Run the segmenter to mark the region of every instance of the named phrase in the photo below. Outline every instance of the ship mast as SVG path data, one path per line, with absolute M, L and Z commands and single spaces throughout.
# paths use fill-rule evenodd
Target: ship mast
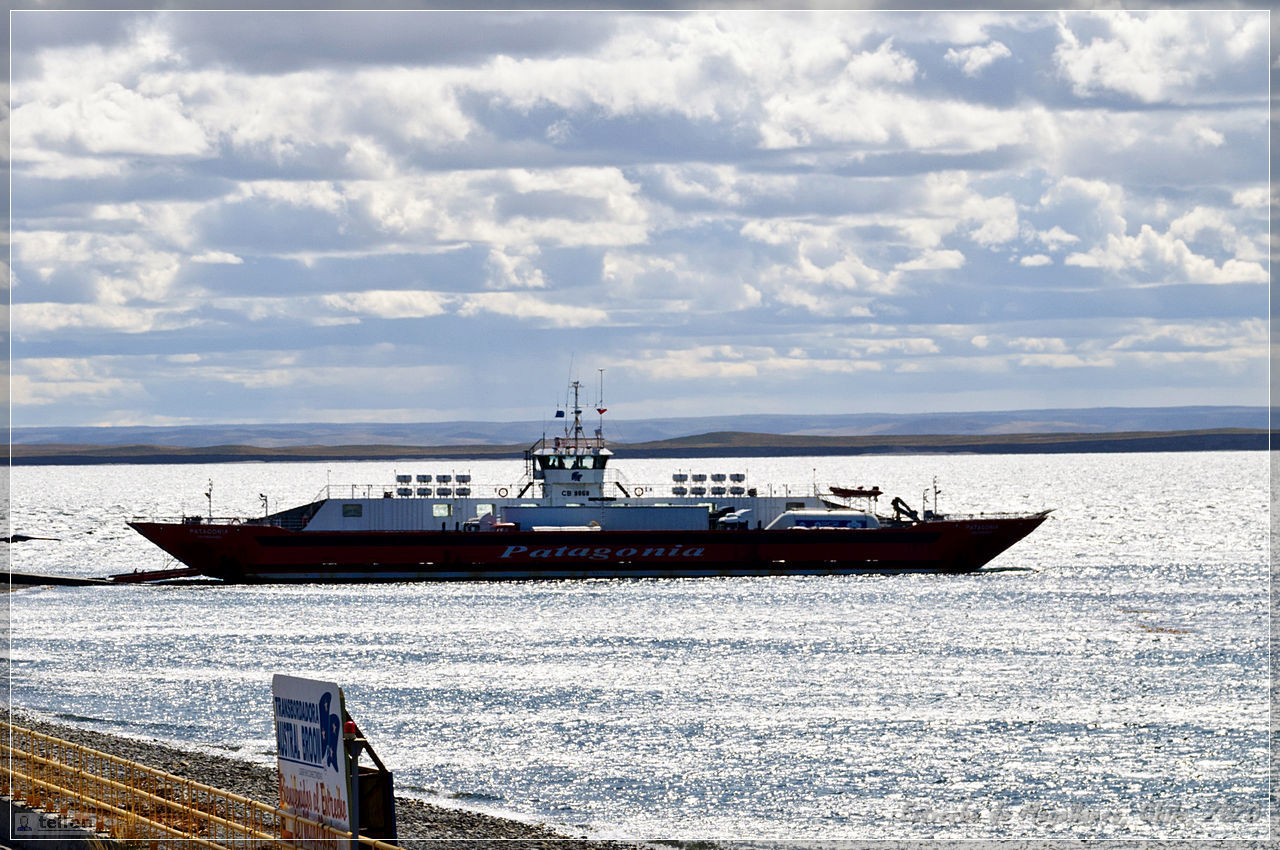
M 576 449 L 581 448 L 585 439 L 581 419 L 580 390 L 582 385 L 580 381 L 576 380 L 569 384 L 573 392 L 573 404 L 572 408 L 573 420 L 571 428 L 566 427 L 566 437 L 570 447 Z
M 595 432 L 596 444 L 596 449 L 603 448 L 603 416 L 606 411 L 603 399 L 603 382 L 604 368 L 598 369 L 599 376 L 598 393 L 596 409 L 599 416 L 599 422 Z
M 600 417 L 600 425 L 595 429 L 594 442 L 587 438 L 581 419 L 583 411 L 580 397 L 583 386 L 581 381 L 575 380 L 570 383 L 573 399 L 572 410 L 572 425 L 566 423 L 563 444 L 573 450 L 603 450 L 603 416 L 606 411 L 603 405 L 603 369 L 600 370 L 599 398 L 596 409 Z

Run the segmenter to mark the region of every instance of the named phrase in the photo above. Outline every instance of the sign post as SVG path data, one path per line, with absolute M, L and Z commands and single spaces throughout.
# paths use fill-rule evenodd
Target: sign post
M 350 821 L 358 826 L 352 832 L 352 841 L 349 850 L 358 850 L 359 825 L 361 821 L 360 808 L 359 761 L 360 746 L 357 741 L 356 726 L 353 720 L 345 720 L 343 727 L 343 742 L 344 756 L 347 761 L 349 776 L 349 798 L 351 802 Z
M 355 834 L 357 828 L 351 810 L 351 796 L 343 719 L 346 715 L 342 690 L 336 684 L 275 674 L 272 685 L 278 764 L 278 778 L 281 809 L 293 816 Z M 306 824 L 288 817 L 282 825 L 282 837 L 302 840 L 300 846 L 326 847 L 322 840 L 331 837 Z

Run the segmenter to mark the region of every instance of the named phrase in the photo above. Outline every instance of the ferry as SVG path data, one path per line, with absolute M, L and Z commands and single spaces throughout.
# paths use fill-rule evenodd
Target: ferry
M 177 517 L 132 519 L 128 525 L 185 566 L 113 575 L 113 582 L 140 582 L 200 576 L 235 583 L 450 581 L 791 575 L 918 572 L 961 573 L 977 571 L 1043 524 L 1051 510 L 1027 514 L 944 515 L 935 508 L 918 512 L 896 497 L 884 513 L 879 508 L 881 489 L 838 487 L 798 494 L 785 487 L 756 484 L 743 472 L 675 472 L 662 485 L 629 486 L 617 475 L 600 427 L 589 437 L 582 423 L 581 382 L 570 383 L 573 400 L 562 436 L 540 439 L 524 452 L 525 468 L 521 480 L 495 485 L 472 481 L 470 474 L 398 474 L 390 484 L 326 486 L 313 502 L 252 518 Z

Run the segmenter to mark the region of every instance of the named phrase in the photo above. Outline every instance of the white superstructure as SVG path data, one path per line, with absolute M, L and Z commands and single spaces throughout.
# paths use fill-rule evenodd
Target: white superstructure
M 464 530 L 475 527 L 479 518 L 493 516 L 497 522 L 523 529 L 585 527 L 613 530 L 701 530 L 710 528 L 809 527 L 844 528 L 877 527 L 872 511 L 857 511 L 833 506 L 816 492 L 800 495 L 752 487 L 743 472 L 674 472 L 669 483 L 637 485 L 624 484 L 609 466 L 615 454 L 603 444 L 602 429 L 587 437 L 581 424 L 580 383 L 573 381 L 572 417 L 562 436 L 541 439 L 525 452 L 526 472 L 521 481 L 508 484 L 474 481 L 469 473 L 397 474 L 395 486 L 329 487 L 322 498 L 293 512 L 293 525 L 305 531 L 371 531 Z

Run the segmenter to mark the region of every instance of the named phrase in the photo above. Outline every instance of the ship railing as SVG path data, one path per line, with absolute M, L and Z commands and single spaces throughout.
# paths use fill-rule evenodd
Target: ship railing
M 299 840 L 285 835 L 305 831 L 323 841 L 350 841 L 352 833 L 304 819 L 269 804 L 0 720 L 0 749 L 5 763 L 0 772 L 0 792 L 19 805 L 41 813 L 42 829 L 54 830 L 64 845 L 68 834 L 77 835 L 87 845 L 148 843 L 150 847 L 255 850 L 296 850 Z M 374 850 L 397 850 L 396 846 L 360 835 L 359 843 Z
M 527 476 L 510 483 L 493 484 L 469 482 L 460 485 L 455 482 L 443 485 L 432 483 L 333 484 L 323 485 L 314 497 L 314 501 L 349 499 L 421 499 L 444 500 L 499 501 L 516 497 L 530 481 Z M 602 482 L 606 496 L 619 496 L 618 485 L 624 487 L 630 495 L 642 490 L 645 498 L 683 498 L 672 493 L 672 488 L 681 484 L 669 480 L 654 482 L 630 479 L 622 470 L 612 466 L 606 468 Z M 756 491 L 755 496 L 761 498 L 793 498 L 814 495 L 812 485 L 742 482 L 713 482 L 709 480 L 695 483 L 706 487 L 709 495 L 711 486 L 739 486 Z M 436 495 L 440 486 L 447 486 L 452 492 L 447 496 Z M 469 490 L 466 496 L 458 496 L 456 492 L 459 485 Z M 431 488 L 431 495 L 418 495 L 419 488 Z M 749 498 L 745 494 L 731 494 L 735 498 Z M 409 494 L 400 493 L 402 489 L 412 490 Z M 687 480 L 683 486 L 691 486 Z M 536 489 L 531 495 L 538 496 Z M 730 497 L 729 493 L 719 495 Z
M 500 499 L 517 494 L 528 479 L 522 479 L 512 483 L 496 484 L 454 481 L 422 483 L 416 482 L 402 482 L 371 484 L 330 484 L 322 486 L 315 497 L 315 501 L 350 499 L 418 499 L 451 500 L 465 499 L 476 500 Z M 441 487 L 450 489 L 449 495 L 437 495 Z M 468 492 L 460 497 L 457 492 L 458 487 L 465 488 Z M 430 489 L 430 495 L 419 495 L 419 489 Z M 401 493 L 402 488 L 410 490 L 408 494 Z
M 526 461 L 539 451 L 551 451 L 575 453 L 586 453 L 607 448 L 606 442 L 601 436 L 575 435 L 571 434 L 566 436 L 541 437 L 532 444 L 525 452 Z
M 718 499 L 779 498 L 806 498 L 815 496 L 811 485 L 797 485 L 770 483 L 759 484 L 749 480 L 742 482 L 712 482 L 709 477 L 704 481 L 680 481 L 664 480 L 654 483 L 632 480 L 623 475 L 611 480 L 610 473 L 606 472 L 605 485 L 607 490 L 613 490 L 616 496 L 615 481 L 632 493 L 642 489 L 644 498 L 683 499 L 696 499 L 705 500 L 713 497 Z M 693 487 L 704 487 L 705 493 L 695 496 L 687 492 L 683 495 L 674 494 L 673 489 L 680 487 L 688 490 Z M 745 492 L 736 494 L 729 492 L 732 487 L 741 487 Z M 710 491 L 715 487 L 723 487 L 726 492 L 714 494 Z
M 264 525 L 284 528 L 301 529 L 306 523 L 291 517 L 270 516 L 266 517 L 233 516 L 181 515 L 158 516 L 154 515 L 133 515 L 129 521 L 163 524 L 179 524 L 195 526 L 220 525 Z
M 131 522 L 181 523 L 196 525 L 210 525 L 241 524 L 252 521 L 244 516 L 224 516 L 190 515 L 184 514 L 182 515 L 135 515 L 130 518 Z

